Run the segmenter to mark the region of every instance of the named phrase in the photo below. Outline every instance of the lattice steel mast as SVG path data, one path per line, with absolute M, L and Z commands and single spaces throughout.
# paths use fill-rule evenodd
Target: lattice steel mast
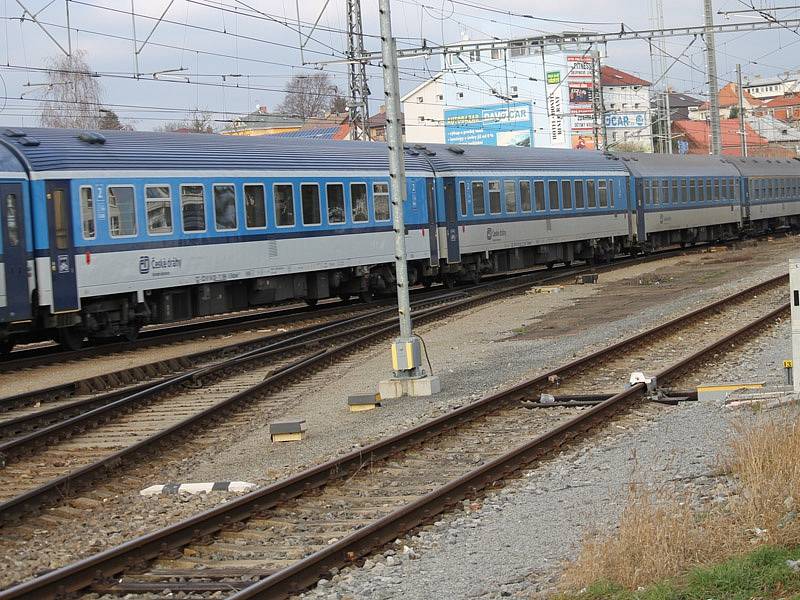
M 348 118 L 350 129 L 350 138 L 354 140 L 370 140 L 368 124 L 369 114 L 368 100 L 370 93 L 367 83 L 366 63 L 352 60 L 364 55 L 363 34 L 360 0 L 347 0 L 346 5 L 348 29 L 347 34 L 347 56 L 351 61 L 348 66 Z

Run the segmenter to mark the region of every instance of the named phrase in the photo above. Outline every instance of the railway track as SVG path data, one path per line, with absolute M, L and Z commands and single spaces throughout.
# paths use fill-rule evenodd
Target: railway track
M 721 355 L 786 312 L 785 277 L 781 276 L 704 307 L 416 427 L 246 495 L 181 522 L 1 592 L 0 599 L 48 596 L 85 589 L 115 597 L 169 591 L 194 598 L 235 590 L 234 598 L 281 598 L 309 586 L 329 570 L 354 561 L 465 498 L 474 497 L 480 490 L 553 451 L 641 400 L 647 389 L 639 383 L 587 409 L 561 407 L 535 412 L 523 407 L 546 391 L 566 395 L 571 388 L 585 392 L 612 383 L 618 390 L 632 370 L 645 370 L 665 386 L 712 355 Z
M 185 369 L 179 374 L 121 390 L 8 411 L 6 419 L 0 421 L 0 522 L 11 520 L 50 504 L 60 502 L 100 479 L 109 476 L 114 468 L 138 461 L 166 441 L 190 434 L 196 428 L 226 416 L 226 427 L 245 422 L 270 403 L 273 392 L 363 347 L 393 334 L 396 328 L 395 308 L 387 307 L 356 316 L 270 337 L 267 342 L 201 367 Z M 446 291 L 415 302 L 414 319 L 419 322 L 438 318 L 530 288 L 530 278 L 522 277 L 523 282 L 506 282 L 487 284 L 469 293 Z M 543 280 L 561 279 L 567 275 L 560 273 Z

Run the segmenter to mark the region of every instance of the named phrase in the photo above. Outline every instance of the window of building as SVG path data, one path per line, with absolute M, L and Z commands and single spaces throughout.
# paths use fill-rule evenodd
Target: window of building
M 316 184 L 301 184 L 302 221 L 304 225 L 317 225 L 321 224 L 321 207 L 319 191 L 319 186 Z
M 145 187 L 145 206 L 147 218 L 147 228 L 149 234 L 158 235 L 171 234 L 173 229 L 172 222 L 172 215 L 171 188 L 167 185 L 149 185 Z
M 82 224 L 82 230 L 84 239 L 95 239 L 96 235 L 95 224 L 95 212 L 93 198 L 93 189 L 89 186 L 85 186 L 80 188 L 80 201 Z
M 295 225 L 295 212 L 293 194 L 293 186 L 290 184 L 275 184 L 273 187 L 273 193 L 275 217 L 275 222 L 278 227 L 290 227 Z
M 354 183 L 350 185 L 351 195 L 351 213 L 353 222 L 367 222 L 369 217 L 368 209 L 367 188 L 366 184 L 360 183 Z
M 504 180 L 504 192 L 506 212 L 509 213 L 517 212 L 516 189 L 516 182 L 512 180 Z
M 575 205 L 577 209 L 581 209 L 585 208 L 584 185 L 583 180 L 577 180 L 574 183 Z
M 327 219 L 329 224 L 345 223 L 346 219 L 345 197 L 343 184 L 339 183 L 328 183 L 326 187 Z
M 490 214 L 497 214 L 501 212 L 501 202 L 500 185 L 499 181 L 489 181 L 488 186 Z
M 608 206 L 608 194 L 607 181 L 603 179 L 600 179 L 597 184 L 598 190 L 598 202 L 600 207 L 604 208 Z
M 521 180 L 519 183 L 520 188 L 520 192 L 521 210 L 524 212 L 530 212 L 532 208 L 531 192 L 530 181 L 526 180 Z
M 537 211 L 544 211 L 546 207 L 545 202 L 545 196 L 544 181 L 540 180 L 536 180 L 534 183 L 534 194 L 535 206 Z
M 423 103 L 424 101 L 424 97 L 422 96 L 417 96 L 417 98 L 416 98 L 418 103 Z
M 485 196 L 484 183 L 481 181 L 473 181 L 471 185 L 472 189 L 473 215 L 484 215 L 486 211 L 485 208 Z
M 215 227 L 217 231 L 224 231 L 235 230 L 238 225 L 235 187 L 231 184 L 214 184 L 213 189 L 214 209 Z
M 572 192 L 572 182 L 569 180 L 561 180 L 562 204 L 562 208 L 567 209 L 572 209 L 573 205 Z
M 206 227 L 205 220 L 204 190 L 202 185 L 182 185 L 180 190 L 181 192 L 181 208 L 183 228 L 184 232 L 194 232 L 205 231 Z
M 378 221 L 388 221 L 390 218 L 390 209 L 389 186 L 387 182 L 373 183 L 373 200 L 375 220 Z
M 135 196 L 133 186 L 110 186 L 108 189 L 108 211 L 110 235 L 114 237 L 136 236 L 136 228 Z
M 466 182 L 461 181 L 463 182 L 459 182 L 460 206 L 461 216 L 467 216 L 467 197 Z
M 491 59 L 496 60 L 498 60 L 502 58 L 502 50 L 500 49 L 491 49 Z

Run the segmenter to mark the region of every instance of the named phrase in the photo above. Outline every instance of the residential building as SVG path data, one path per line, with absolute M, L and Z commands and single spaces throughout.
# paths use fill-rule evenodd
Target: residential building
M 432 78 L 423 82 L 401 98 L 405 120 L 405 134 L 407 140 L 417 143 L 445 143 L 444 120 L 444 93 L 442 81 L 442 72 Z
M 673 138 L 677 141 L 684 141 L 688 143 L 688 154 L 710 154 L 710 125 L 707 121 L 691 120 L 674 120 L 672 127 Z M 762 135 L 747 122 L 745 125 L 746 141 L 749 156 L 753 156 L 777 158 L 787 158 L 796 156 L 796 151 L 790 147 L 777 144 L 771 144 L 768 138 Z M 722 119 L 720 125 L 722 148 L 722 154 L 728 156 L 741 156 L 741 138 L 738 119 Z
M 687 120 L 690 118 L 689 113 L 690 109 L 699 109 L 704 101 L 690 96 L 686 94 L 668 91 L 669 101 L 669 107 L 671 120 Z
M 759 100 L 763 100 L 800 92 L 800 83 L 797 78 L 792 77 L 787 73 L 782 77 L 765 77 L 756 76 L 752 78 L 745 79 L 743 86 L 752 97 Z
M 775 118 L 787 123 L 795 123 L 800 121 L 800 93 L 795 93 L 773 98 L 764 103 L 757 112 L 757 114 L 764 114 Z
M 653 152 L 653 142 L 651 130 L 651 113 L 650 82 L 639 77 L 604 64 L 600 70 L 600 78 L 605 116 L 605 124 L 609 140 L 609 147 L 631 151 Z
M 379 108 L 379 112 L 369 117 L 368 122 L 368 128 L 371 141 L 386 141 L 386 112 L 385 105 L 381 105 Z M 401 112 L 401 125 L 403 128 L 403 134 L 405 138 L 405 131 L 404 116 Z M 428 143 L 432 143 L 436 140 L 428 140 Z
M 265 105 L 257 105 L 255 111 L 245 115 L 234 118 L 232 124 L 219 132 L 224 135 L 244 135 L 248 136 L 265 135 L 295 131 L 303 126 L 304 120 L 298 117 L 270 113 Z
M 738 114 L 739 100 L 738 88 L 737 84 L 729 83 L 719 90 L 719 96 L 720 118 L 725 119 L 735 118 Z M 710 103 L 707 101 L 697 108 L 689 107 L 689 118 L 693 120 L 706 121 L 709 119 L 709 109 Z M 742 105 L 746 113 L 750 113 L 762 106 L 763 102 L 751 95 L 747 89 L 743 89 L 743 101 Z

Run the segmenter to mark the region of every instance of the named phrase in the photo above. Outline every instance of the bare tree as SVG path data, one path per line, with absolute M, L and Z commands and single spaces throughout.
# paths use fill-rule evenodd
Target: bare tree
M 97 129 L 101 118 L 100 111 L 103 92 L 99 79 L 87 63 L 84 50 L 77 50 L 70 56 L 60 56 L 47 61 L 47 82 L 42 95 L 43 100 L 41 116 L 41 124 L 47 127 Z
M 187 120 L 167 122 L 156 129 L 157 131 L 168 132 L 201 133 L 214 133 L 213 119 L 213 115 L 210 111 L 206 110 L 195 109 Z
M 307 75 L 296 75 L 286 84 L 284 101 L 277 108 L 278 113 L 295 116 L 305 119 L 324 116 L 329 112 L 340 112 L 345 103 L 328 73 L 321 72 Z

